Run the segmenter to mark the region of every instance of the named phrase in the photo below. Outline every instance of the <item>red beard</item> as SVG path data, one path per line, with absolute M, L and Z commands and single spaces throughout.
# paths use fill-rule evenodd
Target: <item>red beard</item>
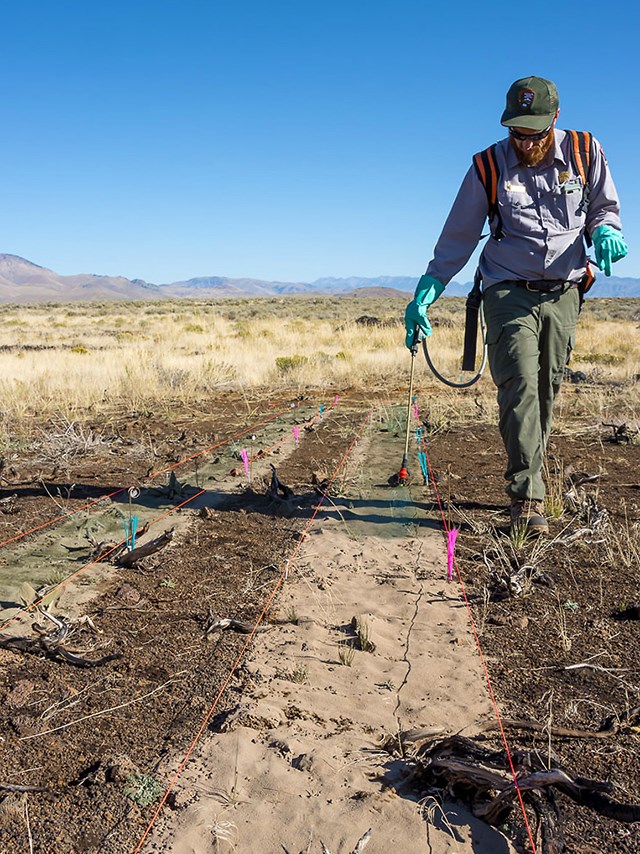
M 529 150 L 522 150 L 516 139 L 510 136 L 510 141 L 520 163 L 530 167 L 539 165 L 546 157 L 553 145 L 555 137 L 553 128 L 548 135 L 538 143 L 534 144 Z

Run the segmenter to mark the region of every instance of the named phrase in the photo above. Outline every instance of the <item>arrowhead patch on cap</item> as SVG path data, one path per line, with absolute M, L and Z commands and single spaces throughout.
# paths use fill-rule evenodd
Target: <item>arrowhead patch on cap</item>
M 518 93 L 518 102 L 520 107 L 524 109 L 529 109 L 532 107 L 535 97 L 534 91 L 528 88 L 523 88 Z

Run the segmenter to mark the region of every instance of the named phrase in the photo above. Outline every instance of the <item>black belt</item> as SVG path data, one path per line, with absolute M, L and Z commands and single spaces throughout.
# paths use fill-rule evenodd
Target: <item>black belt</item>
M 572 288 L 578 288 L 578 282 L 572 282 L 565 280 L 554 279 L 556 280 L 506 280 L 505 284 L 513 284 L 527 289 L 531 291 L 546 293 L 552 293 Z

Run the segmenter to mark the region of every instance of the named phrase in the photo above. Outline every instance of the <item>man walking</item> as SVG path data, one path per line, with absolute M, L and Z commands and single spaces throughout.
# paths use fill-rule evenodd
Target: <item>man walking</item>
M 489 365 L 498 393 L 500 430 L 508 458 L 506 490 L 511 499 L 511 525 L 522 524 L 537 533 L 549 532 L 544 507 L 543 459 L 551 428 L 553 405 L 571 349 L 583 291 L 590 281 L 585 241 L 593 243 L 597 266 L 609 277 L 612 263 L 628 254 L 621 232 L 618 197 L 601 145 L 588 133 L 556 129 L 560 102 L 553 82 L 533 76 L 515 81 L 508 91 L 501 122 L 510 135 L 476 156 L 462 184 L 429 263 L 406 310 L 407 346 L 411 347 L 418 326 L 426 336 L 432 333 L 426 312 L 452 278 L 464 267 L 479 241 L 488 216 L 491 232 L 480 258 Z

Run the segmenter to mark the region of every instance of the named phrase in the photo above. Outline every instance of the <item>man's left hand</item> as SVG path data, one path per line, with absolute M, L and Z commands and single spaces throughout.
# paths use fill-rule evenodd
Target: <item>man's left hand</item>
M 628 251 L 627 246 L 621 233 L 611 226 L 605 225 L 600 225 L 594 231 L 592 235 L 592 239 L 595 251 L 596 261 L 599 268 L 604 272 L 605 276 L 611 276 L 611 265 L 626 256 Z

